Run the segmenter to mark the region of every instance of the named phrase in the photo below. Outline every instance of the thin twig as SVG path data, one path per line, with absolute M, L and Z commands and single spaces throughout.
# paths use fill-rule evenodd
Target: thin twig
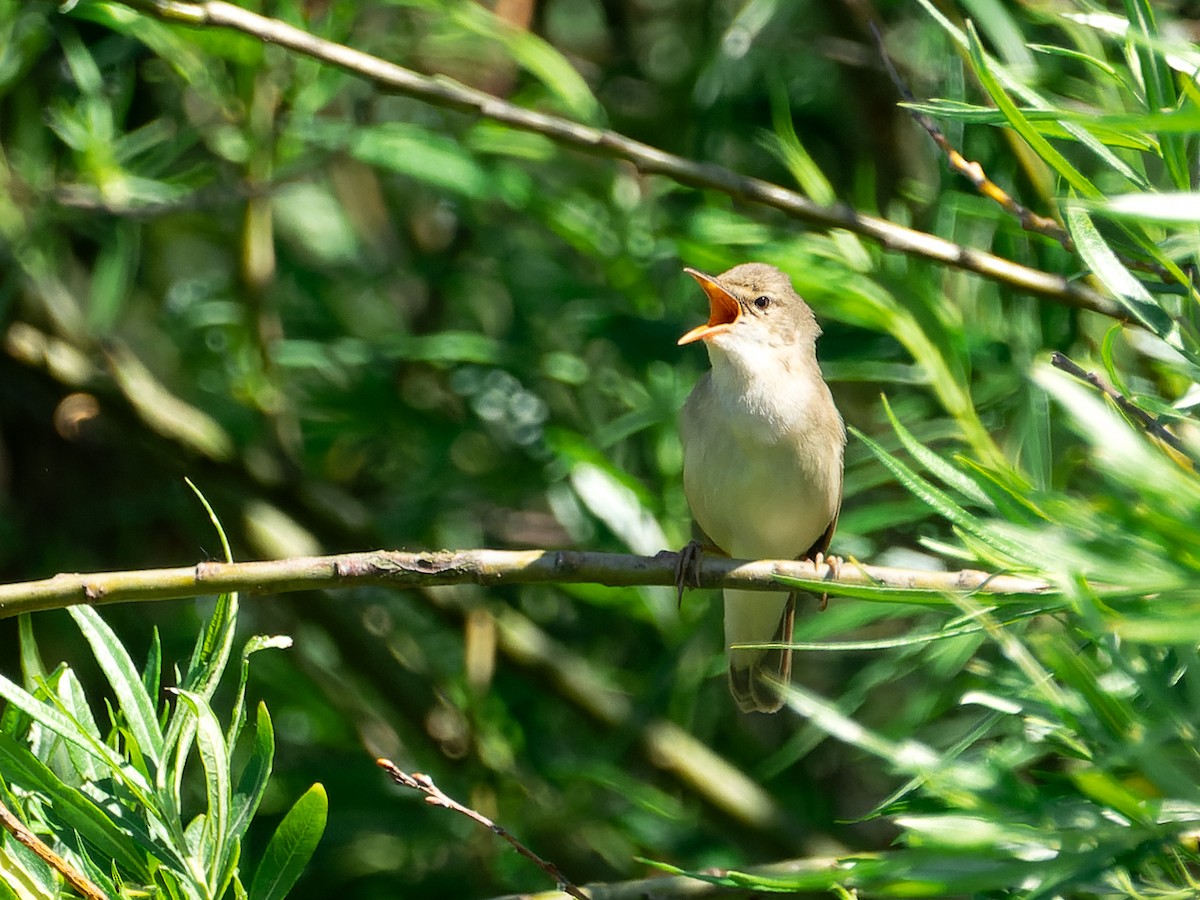
M 422 773 L 409 774 L 401 770 L 390 759 L 378 758 L 376 763 L 387 772 L 397 784 L 424 793 L 428 803 L 455 811 L 490 829 L 494 833 L 505 840 L 520 854 L 533 862 L 553 879 L 560 890 L 579 900 L 591 899 L 569 880 L 555 864 L 542 858 L 528 848 L 504 828 L 477 811 L 460 803 L 447 795 L 434 783 L 431 777 Z
M 184 567 L 92 573 L 62 573 L 44 580 L 0 585 L 0 617 L 79 604 L 95 605 L 186 598 L 236 591 L 246 594 L 271 594 L 362 586 L 409 588 L 456 584 L 600 584 L 610 586 L 675 586 L 676 552 L 664 551 L 652 557 L 585 551 L 468 549 L 419 552 L 376 551 L 242 563 L 206 562 Z M 836 573 L 828 563 L 819 565 L 807 560 L 738 560 L 709 555 L 696 568 L 696 587 L 779 590 L 778 576 L 821 581 L 816 588 L 837 595 L 839 586 L 870 586 L 925 592 L 932 601 L 945 593 L 977 592 L 1022 599 L 1054 592 L 1046 580 L 968 570 L 943 572 L 845 564 Z
M 220 0 L 181 3 L 176 0 L 127 0 L 129 5 L 166 20 L 197 26 L 227 27 L 304 54 L 367 79 L 381 89 L 410 96 L 438 106 L 470 112 L 517 129 L 539 133 L 563 145 L 591 153 L 627 160 L 643 173 L 663 175 L 685 184 L 716 190 L 743 201 L 762 204 L 819 227 L 848 230 L 877 242 L 883 247 L 972 272 L 1053 301 L 1123 320 L 1128 316 L 1117 302 L 1065 277 L 1034 269 L 857 211 L 847 205 L 823 206 L 793 191 L 759 179 L 748 177 L 711 163 L 697 163 L 607 130 L 576 123 L 560 117 L 522 108 L 442 76 L 426 76 Z
M 1020 204 L 1010 195 L 991 180 L 977 161 L 968 161 L 953 145 L 930 116 L 916 109 L 909 108 L 910 114 L 945 154 L 951 167 L 968 179 L 979 192 L 995 202 L 1020 221 L 1023 229 L 1052 238 L 1070 252 L 1074 252 L 1074 243 L 1065 229 L 1054 220 L 1036 213 Z M 886 49 L 882 35 L 876 23 L 870 22 L 870 29 L 885 69 L 903 101 L 909 104 L 917 104 L 917 100 L 894 65 Z
M 881 33 L 875 23 L 871 21 L 870 29 L 885 69 L 913 118 L 929 135 L 934 142 L 945 154 L 950 167 L 966 178 L 980 194 L 992 200 L 1021 223 L 1024 230 L 1051 238 L 1069 252 L 1075 253 L 1075 243 L 1068 233 L 1055 219 L 1041 215 L 1025 207 L 989 178 L 979 162 L 967 160 L 953 145 L 932 118 L 913 106 L 919 103 L 894 65 L 886 50 Z M 1120 258 L 1127 267 L 1156 276 L 1165 282 L 1176 283 L 1176 278 L 1162 266 L 1121 254 Z
M 6 806 L 0 801 L 0 825 L 13 836 L 13 838 L 26 847 L 50 867 L 59 872 L 76 893 L 88 900 L 108 900 L 107 895 L 89 879 L 65 859 L 58 855 L 35 834 Z
M 1056 351 L 1051 356 L 1052 365 L 1080 380 L 1092 385 L 1112 400 L 1115 405 L 1129 418 L 1138 424 L 1150 435 L 1160 440 L 1192 463 L 1197 462 L 1196 457 L 1188 447 L 1155 416 L 1143 410 L 1109 384 L 1097 373 L 1085 370 L 1065 355 Z

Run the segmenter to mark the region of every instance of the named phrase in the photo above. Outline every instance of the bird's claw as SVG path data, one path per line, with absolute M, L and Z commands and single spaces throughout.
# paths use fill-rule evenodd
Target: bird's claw
M 837 580 L 840 576 L 840 571 L 844 561 L 841 557 L 834 555 L 827 556 L 822 552 L 818 552 L 813 559 L 814 566 L 819 571 L 823 566 L 828 567 L 822 580 Z M 824 611 L 828 605 L 828 593 L 822 593 L 818 607 L 820 611 Z
M 700 541 L 692 540 L 678 552 L 675 567 L 675 585 L 677 592 L 677 607 L 681 607 L 685 587 L 700 588 L 700 578 L 699 567 L 703 552 L 703 546 Z

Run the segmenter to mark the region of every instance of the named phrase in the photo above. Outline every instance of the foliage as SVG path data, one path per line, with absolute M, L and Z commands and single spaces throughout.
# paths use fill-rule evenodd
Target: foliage
M 716 271 L 753 257 L 783 266 L 826 325 L 820 353 L 853 437 L 836 551 L 872 562 L 1028 571 L 1054 582 L 1057 596 L 996 602 L 859 593 L 799 622 L 794 717 L 738 721 L 720 678 L 718 605 L 653 589 L 519 588 L 250 604 L 241 614 L 255 631 L 296 633 L 296 652 L 254 667 L 280 728 L 276 781 L 290 797 L 318 778 L 330 792 L 330 831 L 297 895 L 482 895 L 528 888 L 536 873 L 443 814 L 382 794 L 372 755 L 410 762 L 498 820 L 579 882 L 634 877 L 640 856 L 699 872 L 841 847 L 835 868 L 816 858 L 790 876 L 703 875 L 765 890 L 858 889 L 863 895 L 1190 896 L 1196 857 L 1196 480 L 1189 462 L 1133 428 L 1101 397 L 1044 362 L 1050 348 L 1080 359 L 1195 445 L 1197 198 L 1197 51 L 1165 9 L 1127 0 L 1118 14 L 1089 4 L 881 4 L 885 44 L 952 142 L 1026 206 L 1062 221 L 1072 245 L 1034 235 L 944 167 L 867 59 L 868 33 L 837 4 L 546 1 L 528 28 L 463 0 L 263 4 L 263 12 L 383 58 L 467 81 L 521 105 L 611 127 L 657 147 L 781 182 L 1073 280 L 1087 274 L 1129 313 L 1122 324 L 881 248 L 841 231 L 822 232 L 482 120 L 381 93 L 351 76 L 227 30 L 176 27 L 108 0 L 58 4 L 0 0 L 0 435 L 12 477 L 0 481 L 0 576 L 14 580 L 65 570 L 192 562 L 205 545 L 177 477 L 191 472 L 237 523 L 238 556 L 277 556 L 373 546 L 582 546 L 653 552 L 687 538 L 675 413 L 706 361 L 672 346 L 703 305 L 680 265 Z M 120 763 L 123 792 L 175 762 L 189 720 L 210 800 L 191 827 L 168 805 L 121 865 L 130 884 L 196 876 L 215 891 L 237 861 L 230 763 L 237 729 L 215 727 L 208 696 L 187 682 L 164 720 L 127 664 L 101 666 L 116 696 L 123 757 L 96 735 L 60 748 L 59 765 Z M 164 645 L 186 647 L 202 623 L 178 609 L 113 616 L 133 636 L 161 616 Z M 94 672 L 26 684 L 39 709 L 78 711 Z M 261 859 L 286 859 L 324 803 L 304 798 Z M 193 872 L 165 850 L 172 829 L 224 848 Z M 695 778 L 663 762 L 664 735 L 688 735 L 706 754 Z M 716 800 L 744 772 L 770 793 Z M 47 615 L 40 644 L 78 640 Z M 5 724 L 31 722 L 13 687 Z
M 287 638 L 252 637 L 242 650 L 239 682 L 227 725 L 223 728 L 211 703 L 229 659 L 237 617 L 236 596 L 221 596 L 177 687 L 168 689 L 176 701 L 156 710 L 161 684 L 161 647 L 156 639 L 140 672 L 117 637 L 91 607 L 74 607 L 70 613 L 110 684 L 113 697 L 105 702 L 108 723 L 102 732 L 77 673 L 64 662 L 48 673 L 42 666 L 27 615 L 20 618 L 24 687 L 0 675 L 0 695 L 9 703 L 0 724 L 0 760 L 4 802 L 48 837 L 60 854 L 108 895 L 133 897 L 156 892 L 171 898 L 249 897 L 264 900 L 285 896 L 314 850 L 324 824 L 326 801 L 322 785 L 314 785 L 294 806 L 274 834 L 246 892 L 242 844 L 266 790 L 274 754 L 274 729 L 265 705 L 257 705 L 252 739 L 242 742 L 249 656 L 261 649 L 289 646 Z M 25 884 L 21 897 L 57 897 L 60 875 L 12 840 L 0 850 L 0 864 L 10 885 Z M 204 786 L 201 810 L 188 818 L 183 811 L 197 802 L 185 785 L 185 769 L 200 762 Z M 242 763 L 235 769 L 233 757 L 240 746 L 249 744 Z

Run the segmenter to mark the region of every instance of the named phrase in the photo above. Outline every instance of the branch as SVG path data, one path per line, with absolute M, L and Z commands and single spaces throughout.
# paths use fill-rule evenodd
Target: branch
M 399 769 L 392 761 L 381 758 L 376 760 L 377 764 L 386 771 L 397 784 L 424 793 L 428 803 L 455 811 L 488 828 L 494 833 L 505 840 L 520 854 L 533 862 L 555 881 L 559 890 L 578 900 L 589 900 L 588 896 L 569 880 L 553 862 L 545 860 L 529 849 L 504 828 L 477 811 L 460 803 L 447 795 L 435 784 L 430 776 L 422 773 L 409 774 Z
M 761 898 L 766 895 L 757 887 L 735 888 L 702 880 L 686 875 L 661 875 L 653 877 L 613 883 L 589 883 L 583 889 L 591 900 L 681 900 L 685 898 L 721 898 L 725 900 Z M 737 868 L 736 874 L 776 878 L 812 873 L 826 874 L 830 882 L 837 883 L 839 878 L 852 865 L 834 856 L 814 856 L 758 866 Z M 559 895 L 550 895 L 522 893 L 491 898 L 497 900 L 557 900 Z M 705 870 L 704 874 L 718 876 L 734 874 L 734 870 L 713 868 Z M 818 890 L 814 889 L 801 896 L 818 895 Z M 796 896 L 792 891 L 787 896 Z
M 1142 409 L 1109 384 L 1098 373 L 1086 371 L 1063 353 L 1055 351 L 1050 358 L 1053 366 L 1096 388 L 1107 397 L 1131 420 L 1139 425 L 1149 434 L 1163 443 L 1182 456 L 1189 468 L 1193 468 L 1196 460 L 1191 450 L 1155 416 Z
M 933 141 L 946 156 L 949 166 L 968 180 L 979 193 L 991 200 L 1019 221 L 1024 230 L 1051 238 L 1072 254 L 1076 252 L 1074 241 L 1060 223 L 1053 219 L 1035 212 L 1024 206 L 988 177 L 980 162 L 967 160 L 950 141 L 932 118 L 918 108 L 919 102 L 908 87 L 887 53 L 879 27 L 872 21 L 870 29 L 885 69 L 898 93 L 915 121 L 927 132 Z M 1121 261 L 1128 267 L 1154 275 L 1165 282 L 1176 282 L 1176 277 L 1161 266 L 1121 255 Z
M 59 872 L 76 893 L 88 900 L 109 900 L 103 891 L 71 864 L 52 850 L 13 813 L 4 804 L 0 802 L 0 825 L 11 834 L 14 839 L 26 847 L 51 868 Z
M 677 554 L 666 550 L 652 557 L 584 551 L 472 549 L 421 552 L 377 551 L 241 563 L 202 562 L 186 567 L 93 573 L 63 573 L 44 580 L 0 585 L 0 617 L 79 604 L 94 605 L 184 598 L 235 591 L 249 595 L 367 586 L 406 588 L 469 583 L 484 585 L 552 583 L 591 583 L 614 586 L 674 586 Z M 776 575 L 808 581 L 804 587 L 837 595 L 839 586 L 885 588 L 908 592 L 926 592 L 935 600 L 938 594 L 970 592 L 1027 596 L 1054 593 L 1048 582 L 1023 576 L 995 575 L 979 571 L 935 572 L 843 563 L 836 575 L 828 563 L 818 566 L 808 560 L 738 560 L 707 555 L 697 566 L 695 587 L 780 590 Z
M 1049 237 L 1057 242 L 1068 252 L 1075 252 L 1074 244 L 1068 233 L 1054 220 L 1034 212 L 1019 203 L 989 178 L 979 162 L 966 160 L 945 135 L 931 117 L 911 106 L 919 103 L 887 54 L 882 35 L 876 23 L 870 22 L 870 31 L 885 69 L 902 100 L 910 105 L 909 112 L 946 156 L 950 166 L 970 181 L 978 192 L 992 200 L 1020 221 L 1023 229 Z
M 523 108 L 441 76 L 426 76 L 220 0 L 185 2 L 178 0 L 127 0 L 129 5 L 166 20 L 197 26 L 226 27 L 311 57 L 367 79 L 381 89 L 410 96 L 437 106 L 469 112 L 515 128 L 541 134 L 563 145 L 587 152 L 627 160 L 643 173 L 663 175 L 685 184 L 719 191 L 736 199 L 775 208 L 794 218 L 823 228 L 847 230 L 877 242 L 883 247 L 972 272 L 1052 301 L 1123 320 L 1127 316 L 1119 304 L 1079 283 L 872 216 L 861 214 L 845 204 L 825 207 L 797 193 L 760 179 L 748 177 L 711 163 L 698 163 L 663 151 L 614 132 Z

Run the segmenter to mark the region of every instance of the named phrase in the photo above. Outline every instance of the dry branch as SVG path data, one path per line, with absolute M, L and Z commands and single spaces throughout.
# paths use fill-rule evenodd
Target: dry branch
M 677 554 L 666 550 L 652 557 L 583 551 L 471 549 L 421 552 L 377 551 L 241 563 L 202 562 L 188 567 L 92 573 L 63 573 L 44 580 L 0 585 L 0 617 L 79 604 L 95 605 L 186 598 L 235 591 L 248 595 L 368 586 L 408 588 L 467 583 L 485 585 L 549 583 L 593 583 L 611 586 L 674 586 Z M 866 586 L 948 593 L 970 592 L 1027 595 L 1050 593 L 1052 587 L 1043 580 L 975 571 L 935 572 L 843 563 L 836 577 L 828 563 L 818 566 L 809 561 L 729 559 L 706 555 L 697 569 L 697 587 L 778 590 L 776 575 L 821 582 L 818 588 L 837 595 L 839 586 Z
M 107 896 L 98 886 L 62 857 L 57 854 L 34 833 L 10 810 L 0 802 L 0 827 L 9 832 L 15 840 L 26 847 L 51 868 L 60 873 L 73 890 L 86 900 L 108 900 Z
M 609 130 L 592 127 L 515 105 L 442 76 L 426 76 L 346 46 L 319 37 L 288 24 L 219 0 L 184 2 L 177 0 L 127 0 L 129 5 L 166 20 L 197 26 L 227 27 L 311 57 L 367 79 L 382 90 L 403 94 L 438 106 L 469 112 L 515 128 L 541 134 L 563 145 L 591 153 L 624 159 L 644 173 L 663 175 L 681 183 L 719 191 L 735 199 L 773 207 L 794 218 L 822 228 L 845 229 L 879 243 L 883 247 L 971 272 L 1059 303 L 1125 320 L 1126 314 L 1117 302 L 1065 277 L 1034 269 L 939 237 L 858 212 L 846 205 L 824 206 L 783 187 L 709 163 L 700 163 L 662 151 Z
M 533 852 L 506 829 L 478 811 L 455 800 L 439 788 L 428 775 L 421 773 L 406 773 L 389 760 L 381 758 L 375 762 L 386 771 L 397 784 L 424 793 L 427 802 L 459 813 L 487 828 L 506 841 L 520 854 L 533 862 L 555 881 L 560 891 L 578 900 L 589 900 L 588 896 L 564 875 L 557 865 Z
M 1041 215 L 1025 207 L 990 179 L 979 162 L 967 160 L 953 145 L 931 117 L 913 107 L 918 101 L 896 68 L 885 47 L 882 35 L 877 25 L 871 22 L 870 30 L 886 72 L 903 101 L 910 106 L 909 111 L 913 118 L 928 134 L 945 155 L 951 168 L 967 178 L 980 194 L 990 199 L 1019 220 L 1023 229 L 1052 238 L 1069 252 L 1075 252 L 1074 244 L 1066 230 L 1055 220 Z
M 1187 462 L 1189 468 L 1194 468 L 1196 459 L 1192 451 L 1172 432 L 1163 423 L 1159 418 L 1147 412 L 1109 384 L 1097 373 L 1085 370 L 1064 354 L 1056 351 L 1051 355 L 1051 362 L 1053 366 L 1096 388 L 1107 397 L 1132 421 L 1141 427 L 1149 434 L 1168 446 Z

